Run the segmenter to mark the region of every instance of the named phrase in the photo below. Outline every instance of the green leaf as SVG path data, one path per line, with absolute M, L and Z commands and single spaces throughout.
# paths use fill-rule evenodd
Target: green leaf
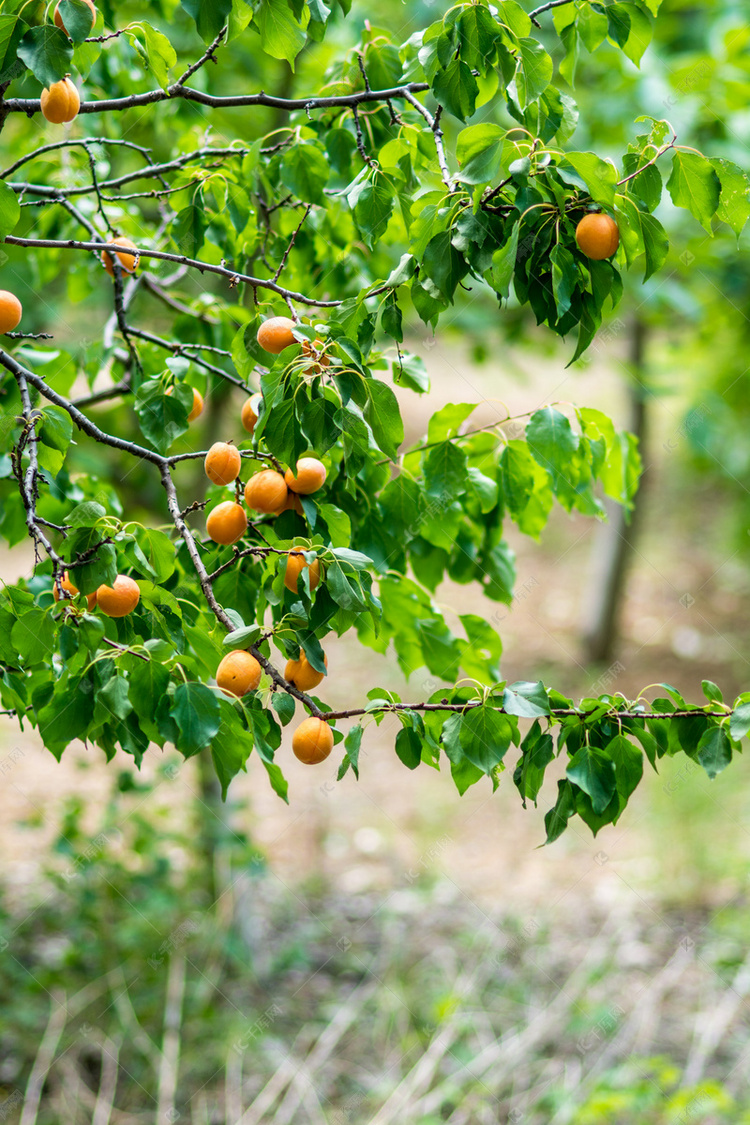
M 225 636 L 223 640 L 223 646 L 227 647 L 233 650 L 238 649 L 245 649 L 256 642 L 263 632 L 262 628 L 258 624 L 254 624 L 233 631 Z
M 698 760 L 710 778 L 714 779 L 724 768 L 730 764 L 732 756 L 732 749 L 730 741 L 723 727 L 714 726 L 704 732 L 698 744 Z
M 712 220 L 719 206 L 721 190 L 721 183 L 719 177 L 709 161 L 700 154 L 677 150 L 674 154 L 671 172 L 666 186 L 675 205 L 687 209 L 710 234 L 712 234 Z
M 560 169 L 563 174 L 567 168 L 572 168 L 575 172 L 582 185 L 586 188 L 594 201 L 608 208 L 614 207 L 615 195 L 618 178 L 618 171 L 611 162 L 602 158 L 591 152 L 574 152 L 566 154 Z
M 702 682 L 702 689 L 705 696 L 711 703 L 723 703 L 723 695 L 719 687 L 712 681 L 705 679 Z
M 46 406 L 42 413 L 42 421 L 39 427 L 37 451 L 40 465 L 54 476 L 60 471 L 65 460 L 65 456 L 72 437 L 73 424 L 69 414 L 60 407 L 52 406 Z
M 549 255 L 552 266 L 552 277 L 553 291 L 558 317 L 562 318 L 570 310 L 572 298 L 575 292 L 579 279 L 578 265 L 572 253 L 561 244 L 556 244 Z
M 479 88 L 469 65 L 461 59 L 453 59 L 445 69 L 438 71 L 432 84 L 433 94 L 446 110 L 463 122 L 475 112 Z
M 323 150 L 315 144 L 297 144 L 286 149 L 280 165 L 280 176 L 283 184 L 299 199 L 307 203 L 317 204 L 323 202 L 323 192 L 329 177 L 329 165 Z
M 92 718 L 92 705 L 91 694 L 81 690 L 82 685 L 68 681 L 58 694 L 53 695 L 47 704 L 38 711 L 39 730 L 45 745 L 59 761 L 62 752 L 68 744 L 77 738 L 84 738 Z M 89 689 L 91 684 L 87 682 Z
M 488 775 L 502 760 L 512 742 L 514 726 L 510 719 L 490 706 L 477 706 L 464 713 L 460 728 L 460 744 L 466 758 L 474 765 Z
M 448 403 L 432 415 L 429 422 L 427 439 L 430 444 L 441 442 L 458 434 L 464 422 L 477 409 L 477 403 Z
M 584 745 L 571 759 L 566 770 L 567 778 L 585 792 L 591 799 L 594 812 L 602 813 L 609 803 L 616 790 L 615 768 L 613 762 L 603 751 Z
M 737 741 L 746 736 L 750 730 L 750 702 L 744 702 L 736 705 L 730 720 L 730 734 L 733 740 Z
M 359 779 L 358 759 L 360 750 L 363 732 L 363 727 L 358 724 L 350 728 L 345 737 L 344 744 L 346 752 L 338 772 L 337 780 L 341 780 L 350 766 L 356 778 Z
M 549 733 L 542 733 L 538 720 L 533 724 L 522 743 L 522 756 L 515 769 L 513 779 L 524 802 L 528 799 L 533 800 L 535 804 L 543 783 L 546 768 L 554 759 L 554 745 L 552 737 Z
M 222 700 L 220 704 L 221 723 L 211 742 L 211 753 L 216 773 L 222 788 L 222 799 L 226 800 L 228 787 L 232 779 L 244 768 L 253 748 L 252 735 L 244 729 L 232 704 Z
M 533 718 L 550 715 L 550 700 L 542 681 L 536 682 L 516 682 L 505 688 L 503 695 L 503 708 L 510 714 L 522 717 Z
M 91 34 L 95 20 L 90 8 L 81 0 L 60 0 L 59 13 L 68 35 L 76 44 L 83 42 Z
M 721 183 L 721 193 L 717 216 L 723 222 L 729 225 L 738 239 L 750 216 L 750 181 L 746 173 L 739 166 L 728 160 L 721 158 L 713 158 L 710 162 Z
M 484 75 L 491 67 L 495 57 L 495 44 L 501 36 L 500 29 L 487 8 L 480 5 L 470 5 L 463 8 L 457 22 L 461 57 L 472 70 L 477 70 Z
M 260 9 L 256 12 L 255 23 L 260 31 L 262 47 L 265 52 L 275 58 L 287 60 L 294 71 L 294 59 L 305 44 L 306 38 L 304 31 L 295 18 L 286 0 L 261 0 Z M 213 4 L 213 0 L 203 0 L 207 5 Z
M 101 519 L 106 517 L 106 510 L 101 504 L 91 501 L 86 501 L 76 506 L 65 518 L 65 522 L 68 526 L 73 528 L 86 527 L 94 527 Z
M 146 65 L 153 74 L 156 81 L 163 90 L 167 90 L 169 83 L 169 71 L 177 63 L 177 54 L 169 39 L 163 34 L 144 20 L 138 23 L 130 25 L 131 39 L 141 48 L 139 40 L 135 39 L 135 32 L 142 34 L 144 41 L 142 51 Z
M 458 178 L 461 182 L 472 184 L 490 183 L 499 176 L 501 170 L 503 150 L 506 133 L 500 126 L 492 123 L 483 123 L 467 127 L 459 133 L 456 144 L 456 153 L 461 169 Z
M 627 40 L 622 48 L 626 55 L 636 66 L 640 65 L 641 59 L 653 36 L 653 20 L 644 6 L 639 3 L 631 3 L 627 6 L 630 20 L 630 30 Z
M 465 490 L 468 481 L 467 470 L 467 458 L 465 452 L 451 441 L 444 441 L 430 450 L 424 462 L 424 475 L 427 495 L 431 498 L 444 503 L 448 503 Z
M 395 200 L 393 188 L 389 179 L 385 175 L 378 173 L 372 179 L 360 184 L 347 197 L 352 208 L 356 224 L 363 235 L 368 246 L 372 248 L 384 233 L 392 214 Z
M 516 77 L 516 86 L 518 91 L 519 103 L 523 109 L 537 98 L 547 87 L 551 80 L 553 72 L 552 59 L 536 39 L 523 37 L 518 40 L 520 56 L 520 65 Z
M 621 801 L 622 808 L 641 780 L 643 772 L 643 755 L 641 750 L 632 744 L 628 739 L 621 735 L 616 735 L 607 745 L 605 753 L 613 762 L 615 767 L 616 789 Z
M 11 632 L 11 643 L 25 665 L 29 665 L 44 662 L 51 666 L 55 637 L 55 625 L 51 616 L 40 609 L 34 608 L 23 614 L 14 622 Z
M 568 477 L 571 471 L 571 461 L 579 447 L 579 438 L 574 432 L 567 417 L 550 406 L 536 412 L 532 416 L 526 428 L 526 437 L 529 450 L 537 463 L 548 471 L 552 477 L 556 491 L 559 484 L 570 484 Z
M 129 687 L 128 680 L 120 675 L 114 675 L 107 682 L 96 694 L 95 705 L 95 720 L 100 721 L 108 721 L 108 717 L 113 717 L 120 720 L 125 720 L 133 709 L 128 693 Z
M 608 37 L 623 49 L 629 38 L 631 27 L 630 8 L 620 3 L 614 3 L 606 6 L 606 13 L 608 24 Z
M 140 429 L 145 436 L 158 451 L 165 452 L 176 439 L 188 430 L 188 413 L 192 409 L 193 399 L 192 389 L 183 383 L 175 384 L 172 395 L 167 395 L 164 385 L 158 378 L 143 383 L 137 391 L 134 405 L 139 418 Z
M 272 697 L 272 705 L 274 710 L 278 715 L 283 726 L 286 726 L 294 718 L 295 710 L 295 698 L 283 691 L 275 691 Z
M 489 275 L 490 284 L 499 296 L 507 298 L 509 294 L 509 287 L 515 271 L 520 224 L 520 220 L 513 225 L 506 243 L 493 253 L 492 265 Z
M 485 556 L 483 562 L 489 580 L 485 588 L 486 595 L 494 600 L 508 604 L 512 602 L 516 575 L 515 566 L 515 553 L 507 543 L 503 541 L 498 544 Z
M 25 67 L 22 61 L 17 57 L 18 47 L 28 27 L 20 15 L 0 15 L 0 82 L 8 81 L 24 73 Z
M 399 447 L 404 440 L 404 430 L 397 399 L 391 388 L 385 383 L 377 379 L 366 380 L 368 400 L 364 410 L 364 416 L 380 449 L 389 457 L 393 459 L 397 457 Z
M 232 11 L 232 0 L 181 0 L 182 6 L 194 20 L 199 34 L 207 42 L 213 41 L 226 23 Z M 286 57 L 276 55 L 273 57 Z M 275 53 L 269 49 L 269 53 Z
M 410 728 L 405 727 L 398 731 L 395 742 L 396 753 L 401 762 L 410 770 L 416 769 L 421 763 L 422 742 L 417 732 Z
M 7 235 L 11 233 L 16 226 L 20 218 L 20 206 L 16 194 L 5 181 L 0 181 L 0 240 L 4 240 Z
M 130 697 L 136 712 L 141 718 L 142 725 L 144 718 L 152 721 L 161 702 L 165 699 L 170 678 L 169 669 L 159 662 L 154 655 L 147 662 L 133 657 L 129 667 Z
M 175 691 L 169 713 L 175 721 L 179 730 L 179 737 L 175 746 L 185 757 L 189 757 L 208 747 L 218 732 L 221 724 L 221 713 L 218 699 L 206 685 L 192 681 L 178 685 Z
M 182 209 L 177 215 L 172 226 L 172 237 L 180 254 L 195 259 L 204 244 L 207 225 L 205 210 L 202 199 L 202 195 L 199 191 L 194 198 L 194 202 Z
M 69 40 L 62 30 L 50 23 L 33 28 L 25 33 L 18 47 L 18 56 L 32 72 L 34 76 L 43 86 L 48 87 L 65 77 L 72 69 L 73 50 Z
M 423 255 L 422 266 L 424 272 L 437 288 L 440 294 L 451 302 L 457 286 L 468 271 L 468 266 L 462 254 L 453 246 L 451 231 L 445 231 L 437 234 L 430 240 Z
M 566 829 L 568 821 L 575 811 L 575 793 L 569 781 L 565 780 L 558 780 L 558 797 L 555 805 L 545 816 L 544 821 L 547 834 L 545 843 L 549 844 L 559 838 Z

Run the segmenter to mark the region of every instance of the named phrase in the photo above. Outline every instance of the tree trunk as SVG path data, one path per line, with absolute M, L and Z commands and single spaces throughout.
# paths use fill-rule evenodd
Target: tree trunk
M 643 319 L 636 315 L 632 325 L 630 355 L 631 376 L 628 385 L 630 413 L 629 429 L 638 439 L 644 469 L 633 509 L 627 523 L 625 508 L 607 500 L 608 522 L 601 524 L 594 537 L 591 572 L 583 614 L 584 623 L 583 640 L 587 662 L 602 663 L 611 661 L 618 644 L 622 601 L 634 545 L 641 523 L 644 501 L 644 487 L 647 483 L 647 442 L 648 434 L 647 389 L 644 385 L 647 327 Z

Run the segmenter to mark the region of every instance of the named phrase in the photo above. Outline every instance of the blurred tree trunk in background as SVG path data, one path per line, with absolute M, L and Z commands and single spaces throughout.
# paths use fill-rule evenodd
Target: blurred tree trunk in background
M 642 520 L 644 493 L 648 478 L 648 428 L 647 389 L 644 384 L 647 329 L 646 321 L 636 313 L 631 326 L 629 364 L 631 369 L 628 390 L 630 413 L 628 428 L 638 439 L 643 465 L 643 471 L 634 507 L 628 523 L 626 509 L 607 500 L 608 522 L 600 524 L 594 537 L 590 582 L 588 586 L 582 615 L 584 623 L 583 634 L 584 651 L 588 662 L 599 663 L 610 661 L 615 653 L 619 638 L 622 605 L 632 553 Z

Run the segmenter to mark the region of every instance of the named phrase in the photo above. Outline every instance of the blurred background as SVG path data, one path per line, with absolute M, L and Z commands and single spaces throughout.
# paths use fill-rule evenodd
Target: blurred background
M 403 770 L 392 749 L 395 731 L 388 720 L 365 731 L 360 780 L 335 781 L 337 763 L 306 770 L 284 745 L 278 754 L 290 781 L 290 806 L 277 799 L 253 758 L 221 804 L 204 764 L 168 752 L 148 754 L 142 770 L 74 744 L 58 764 L 34 735 L 3 719 L 0 737 L 0 1121 L 38 1122 L 345 1123 L 540 1123 L 591 1125 L 750 1122 L 750 957 L 747 952 L 750 797 L 747 765 L 739 759 L 713 782 L 690 760 L 663 760 L 632 799 L 623 822 L 592 839 L 579 824 L 544 849 L 543 812 L 554 802 L 551 776 L 536 808 L 522 809 L 508 772 L 493 796 L 489 782 L 459 798 L 448 773 Z M 409 444 L 423 435 L 430 415 L 448 402 L 477 401 L 477 423 L 558 401 L 597 407 L 640 434 L 646 473 L 630 526 L 614 510 L 607 525 L 556 511 L 539 544 L 508 530 L 519 566 L 513 607 L 488 602 L 470 588 L 443 583 L 436 596 L 445 613 L 481 613 L 502 633 L 506 679 L 541 679 L 574 697 L 618 690 L 629 696 L 663 681 L 697 701 L 705 676 L 717 682 L 729 702 L 748 685 L 750 434 L 747 349 L 750 294 L 749 236 L 710 238 L 666 200 L 660 213 L 673 242 L 668 268 L 644 287 L 631 275 L 622 304 L 580 364 L 566 370 L 572 345 L 559 345 L 513 306 L 500 312 L 479 294 L 467 294 L 431 335 L 414 317 L 408 347 L 425 359 L 432 386 L 428 396 L 400 395 Z M 750 33 L 742 3 L 666 0 L 639 71 L 606 45 L 579 60 L 577 148 L 621 156 L 641 114 L 670 119 L 682 142 L 746 166 L 750 140 Z M 351 18 L 301 55 L 297 72 L 254 55 L 246 35 L 211 75 L 212 91 L 264 88 L 284 95 L 317 87 L 322 69 L 372 21 L 400 41 L 445 12 L 442 3 L 381 0 L 376 15 L 355 0 Z M 107 320 L 104 297 L 52 259 L 43 278 L 12 256 L 4 266 L 39 331 L 50 331 L 73 358 L 93 346 L 91 324 Z M 355 705 L 375 683 L 417 700 L 435 688 L 424 669 L 404 685 L 395 662 L 345 640 L 328 644 L 327 700 L 334 708 Z M 213 394 L 196 437 L 202 447 L 239 431 L 240 391 Z M 123 485 L 134 518 L 160 520 L 146 473 Z M 178 127 L 139 119 L 137 139 L 165 157 Z M 0 577 L 29 575 L 34 554 L 23 541 L 0 555 Z M 145 13 L 162 27 L 168 12 L 154 4 L 117 4 L 117 23 Z M 245 122 L 250 139 L 274 128 L 272 115 L 253 112 Z M 102 424 L 128 432 L 124 407 L 102 405 Z M 9 160 L 23 124 L 13 122 L 2 136 Z M 188 22 L 177 15 L 167 31 L 188 41 Z M 144 299 L 137 311 L 158 332 L 159 317 Z M 220 115 L 211 138 L 221 144 Z

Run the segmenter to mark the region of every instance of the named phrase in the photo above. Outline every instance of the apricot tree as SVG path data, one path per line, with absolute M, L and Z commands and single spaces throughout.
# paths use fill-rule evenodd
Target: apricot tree
M 7 714 L 32 724 L 57 759 L 74 738 L 142 760 L 150 745 L 172 744 L 187 758 L 209 747 L 224 791 L 255 748 L 280 796 L 288 789 L 275 753 L 298 705 L 306 713 L 292 740 L 299 759 L 316 764 L 343 740 L 340 774 L 355 771 L 366 724 L 397 715 L 396 754 L 407 769 L 447 762 L 460 794 L 486 774 L 496 788 L 510 748 L 520 798 L 537 802 L 547 766 L 564 751 L 568 769 L 545 821 L 550 841 L 578 814 L 594 832 L 620 816 L 648 761 L 684 751 L 715 777 L 750 729 L 750 692 L 727 706 L 715 684 L 704 681 L 707 704 L 688 703 L 668 684 L 652 701 L 609 693 L 575 702 L 537 680 L 503 682 L 500 638 L 485 618 L 463 613 L 456 633 L 433 600 L 441 580 L 480 584 L 488 599 L 512 602 L 515 558 L 502 532 L 506 520 L 538 538 L 554 504 L 597 518 L 604 495 L 629 508 L 640 475 L 637 444 L 598 410 L 552 404 L 522 416 L 522 437 L 505 432 L 502 413 L 490 425 L 471 425 L 475 402 L 450 404 L 432 416 L 424 441 L 407 449 L 395 387 L 420 395 L 429 387 L 424 363 L 404 348 L 404 315 L 434 328 L 458 301 L 517 302 L 560 337 L 576 336 L 569 361 L 581 358 L 623 292 L 623 267 L 654 275 L 668 261 L 669 243 L 657 214 L 664 190 L 711 233 L 722 223 L 738 236 L 750 213 L 747 176 L 736 164 L 697 151 L 664 120 L 644 119 L 617 160 L 573 147 L 577 109 L 572 94 L 578 50 L 620 50 L 636 67 L 648 45 L 659 0 L 550 0 L 528 13 L 514 0 L 458 3 L 404 42 L 368 23 L 351 50 L 325 44 L 345 39 L 351 0 L 162 0 L 158 24 L 103 17 L 88 0 L 62 0 L 51 15 L 41 3 L 0 2 L 0 113 L 7 155 L 0 195 L 0 232 L 8 256 L 0 295 L 3 443 L 1 534 L 12 546 L 31 536 L 37 558 L 31 578 L 5 586 L 0 599 L 0 692 Z M 425 666 L 442 687 L 409 703 L 377 687 L 342 712 L 325 704 L 326 636 L 352 631 L 374 651 L 393 650 L 405 675 Z M 71 303 L 91 302 L 108 286 L 112 308 L 80 354 L 70 355 L 16 318 L 17 291 L 39 293 L 63 272 Z M 166 527 L 124 517 L 117 473 L 149 491 L 158 480 Z M 282 60 L 316 86 L 269 95 L 253 79 L 269 60 Z M 203 404 L 223 401 L 236 393 L 235 426 L 201 449 Z M 205 501 L 179 498 L 180 472 L 203 459 L 209 481 Z M 39 118 L 44 106 L 68 125 L 62 138 L 48 141 Z M 154 150 L 137 142 L 153 118 Z M 215 120 L 222 144 L 205 132 Z

